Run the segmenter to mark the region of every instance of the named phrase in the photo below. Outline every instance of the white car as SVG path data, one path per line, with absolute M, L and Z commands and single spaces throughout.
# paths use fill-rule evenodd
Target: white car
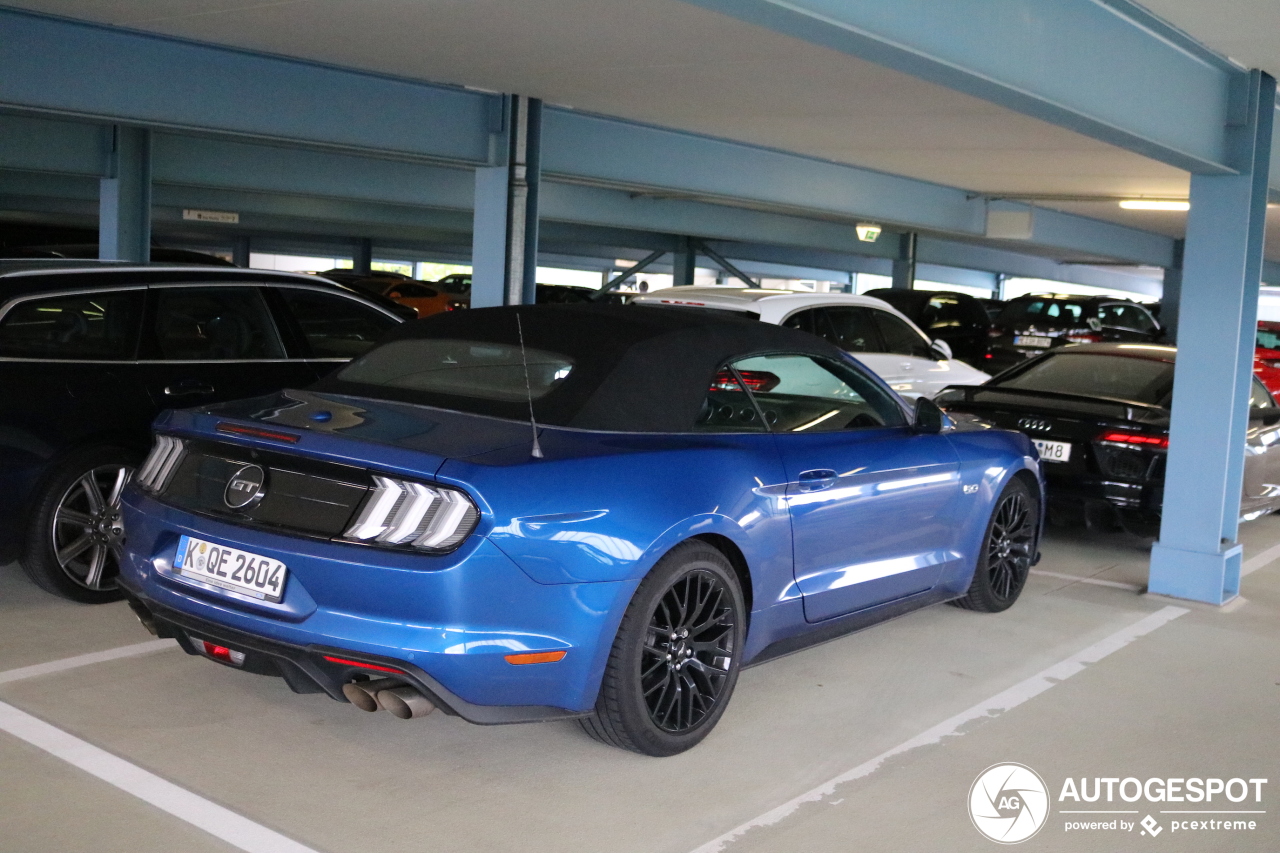
M 812 332 L 850 353 L 906 398 L 933 397 L 948 385 L 979 385 L 991 376 L 951 357 L 950 347 L 942 340 L 931 341 L 919 328 L 889 304 L 873 297 L 848 294 L 812 293 L 732 286 L 683 286 L 638 296 L 632 304 L 692 306 L 757 314 L 760 321 Z

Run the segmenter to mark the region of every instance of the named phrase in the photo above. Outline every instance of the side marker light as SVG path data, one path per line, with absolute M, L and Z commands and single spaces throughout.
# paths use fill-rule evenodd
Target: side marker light
M 518 665 L 558 662 L 566 656 L 567 652 L 563 650 L 558 651 L 527 653 L 510 654 L 503 657 L 508 664 Z

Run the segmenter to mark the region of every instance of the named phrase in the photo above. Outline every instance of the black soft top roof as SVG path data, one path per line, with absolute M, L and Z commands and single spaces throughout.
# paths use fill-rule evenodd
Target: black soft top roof
M 721 312 L 682 308 L 598 304 L 547 304 L 441 313 L 397 328 L 382 343 L 418 338 L 442 338 L 472 340 L 519 346 L 518 312 L 527 348 L 559 353 L 573 359 L 576 367 L 564 382 L 533 403 L 535 414 L 541 423 L 585 429 L 636 432 L 687 432 L 695 423 L 716 372 L 728 362 L 749 355 L 785 352 L 804 353 L 842 362 L 846 357 L 840 349 L 806 333 Z M 389 387 L 372 387 L 343 381 L 334 376 L 316 385 L 317 390 L 404 401 L 519 420 L 528 419 L 528 404 L 457 397 Z

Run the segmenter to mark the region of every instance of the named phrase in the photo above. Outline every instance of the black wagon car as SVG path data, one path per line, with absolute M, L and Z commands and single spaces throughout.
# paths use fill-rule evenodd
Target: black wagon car
M 1037 294 L 1008 300 L 994 320 L 990 335 L 992 373 L 1014 366 L 1053 347 L 1074 343 L 1132 342 L 1136 343 L 1159 342 L 1165 334 L 1159 323 L 1145 307 L 1133 301 L 1111 297 L 1087 297 Z
M 27 573 L 42 589 L 91 604 L 115 599 L 120 539 L 119 496 L 150 444 L 149 426 L 159 411 L 257 395 L 287 387 L 303 387 L 368 349 L 402 319 L 395 312 L 354 290 L 310 276 L 222 267 L 168 266 L 32 260 L 0 262 L 0 561 L 20 558 Z
M 1042 457 L 1050 513 L 1064 520 L 1109 526 L 1117 522 L 1133 533 L 1153 536 L 1158 530 L 1161 512 L 1176 349 L 1170 346 L 1146 344 L 1084 344 L 1053 349 L 979 386 L 946 388 L 935 400 L 948 413 L 967 413 L 1000 427 L 1019 430 L 1032 439 Z M 1256 376 L 1252 381 L 1241 511 L 1246 518 L 1280 508 L 1280 421 L 1280 408 Z
M 949 291 L 932 291 L 880 288 L 869 291 L 865 294 L 885 301 L 907 316 L 932 339 L 940 339 L 947 342 L 954 357 L 978 369 L 986 371 L 989 352 L 992 323 L 981 301 L 967 294 Z

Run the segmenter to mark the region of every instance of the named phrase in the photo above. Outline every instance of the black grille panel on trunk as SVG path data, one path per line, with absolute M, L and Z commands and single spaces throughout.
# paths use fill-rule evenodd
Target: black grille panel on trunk
M 295 532 L 328 538 L 342 535 L 372 484 L 369 474 L 361 468 L 210 442 L 189 441 L 186 455 L 161 494 L 164 501 L 177 507 L 239 523 L 284 529 Z M 238 492 L 228 484 L 239 475 L 251 484 Z M 261 485 L 257 486 L 255 467 L 261 470 Z M 242 475 L 247 465 L 250 469 L 248 476 Z

